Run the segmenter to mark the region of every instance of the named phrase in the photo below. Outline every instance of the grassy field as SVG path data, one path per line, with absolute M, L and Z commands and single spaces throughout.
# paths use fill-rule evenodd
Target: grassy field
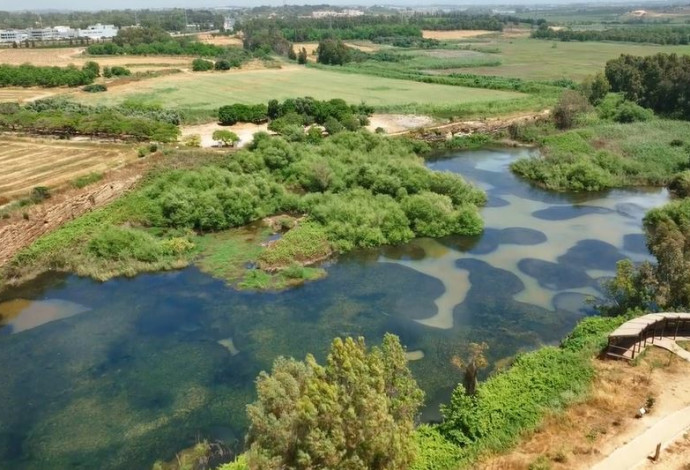
M 461 72 L 521 78 L 532 80 L 547 80 L 569 78 L 578 81 L 588 75 L 602 71 L 607 61 L 623 54 L 642 55 L 651 55 L 661 52 L 684 54 L 690 53 L 690 46 L 668 46 L 605 42 L 555 42 L 525 38 L 503 39 L 486 44 L 500 48 L 501 53 L 496 55 L 501 61 L 501 65 L 489 67 L 463 68 Z
M 100 172 L 120 166 L 136 157 L 136 152 L 127 146 L 86 143 L 65 143 L 57 141 L 11 138 L 2 136 L 0 140 L 0 194 L 3 198 L 12 199 L 29 194 L 32 188 L 39 186 L 57 187 L 87 174 Z
M 160 103 L 169 107 L 212 109 L 224 104 L 235 103 L 264 103 L 271 99 L 281 100 L 303 96 L 311 96 L 317 99 L 341 98 L 351 103 L 365 102 L 374 106 L 385 106 L 418 103 L 442 105 L 508 100 L 525 96 L 519 93 L 421 83 L 409 81 L 343 73 L 292 66 L 281 69 L 253 70 L 222 73 L 206 73 L 184 74 L 159 78 L 120 87 L 114 87 L 107 93 L 98 95 L 78 94 L 80 100 L 90 103 L 116 104 L 133 95 Z

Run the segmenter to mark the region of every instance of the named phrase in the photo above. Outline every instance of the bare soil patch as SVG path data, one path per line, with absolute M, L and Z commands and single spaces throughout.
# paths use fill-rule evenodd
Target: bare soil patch
M 49 199 L 39 204 L 26 207 L 21 211 L 16 211 L 7 218 L 0 219 L 0 267 L 13 258 L 18 252 L 27 247 L 41 236 L 58 228 L 65 223 L 106 204 L 113 201 L 135 186 L 151 163 L 148 158 L 108 173 L 104 179 L 98 182 L 80 189 L 70 188 L 54 195 Z M 18 279 L 17 283 L 23 281 Z
M 196 37 L 201 42 L 221 46 L 232 46 L 241 47 L 243 46 L 243 42 L 241 38 L 234 36 L 214 36 L 210 34 L 201 34 Z
M 590 396 L 562 412 L 548 416 L 537 430 L 529 434 L 508 454 L 491 458 L 478 467 L 485 470 L 504 469 L 512 470 L 527 469 L 536 462 L 545 459 L 553 470 L 587 469 L 668 415 L 684 408 L 690 404 L 690 363 L 684 361 L 672 353 L 656 348 L 650 348 L 637 366 L 633 366 L 623 361 L 595 361 L 596 375 Z M 636 413 L 647 401 L 649 397 L 654 397 L 654 404 L 649 414 L 640 419 L 635 418 Z M 680 468 L 671 466 L 662 466 L 663 458 L 654 468 Z M 687 452 L 689 446 L 682 443 L 678 446 Z
M 427 39 L 446 40 L 451 40 L 472 38 L 489 34 L 496 34 L 496 31 L 482 30 L 456 30 L 442 31 L 422 30 L 423 38 Z
M 434 119 L 429 116 L 423 115 L 389 114 L 374 114 L 370 119 L 370 124 L 366 127 L 372 132 L 379 128 L 383 128 L 387 133 L 392 134 L 430 126 L 434 124 Z
M 206 148 L 217 147 L 217 142 L 213 140 L 212 135 L 217 130 L 227 130 L 236 133 L 240 139 L 237 147 L 243 147 L 253 140 L 253 135 L 258 132 L 268 132 L 268 124 L 239 123 L 232 126 L 222 126 L 217 123 L 209 123 L 205 124 L 190 126 L 185 126 L 181 128 L 182 139 L 192 135 L 199 135 L 201 138 L 201 147 Z
M 43 88 L 0 88 L 0 102 L 7 102 L 5 101 L 23 103 L 49 97 L 56 93 L 53 91 L 48 91 Z
M 105 143 L 87 142 L 64 142 L 55 140 L 12 137 L 2 136 L 0 140 L 0 195 L 7 199 L 14 199 L 28 194 L 33 187 L 44 186 L 53 188 L 62 186 L 80 176 L 96 172 L 100 173 L 123 165 L 137 158 L 132 146 Z
M 189 68 L 194 57 L 178 56 L 89 56 L 85 54 L 85 48 L 59 48 L 55 49 L 0 49 L 0 63 L 19 65 L 26 63 L 41 66 L 66 66 L 70 64 L 81 66 L 88 61 L 98 62 L 102 67 L 123 66 L 136 69 L 136 71 L 156 70 L 173 67 L 182 68 Z

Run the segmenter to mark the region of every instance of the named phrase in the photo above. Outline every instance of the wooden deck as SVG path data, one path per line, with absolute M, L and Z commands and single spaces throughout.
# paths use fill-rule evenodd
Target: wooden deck
M 649 314 L 630 320 L 619 327 L 609 335 L 606 355 L 613 358 L 632 360 L 649 345 L 653 345 L 664 338 L 673 340 L 690 338 L 690 313 L 665 312 Z M 660 346 L 666 345 L 665 341 Z

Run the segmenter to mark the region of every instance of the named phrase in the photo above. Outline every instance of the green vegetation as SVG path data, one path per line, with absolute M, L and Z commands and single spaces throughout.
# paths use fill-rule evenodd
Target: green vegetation
M 622 54 L 645 56 L 664 52 L 669 53 L 686 54 L 690 53 L 690 46 L 656 45 L 607 42 L 600 42 L 595 44 L 584 42 L 561 42 L 543 41 L 526 38 L 509 38 L 502 38 L 486 44 L 498 48 L 500 52 L 493 55 L 502 62 L 500 66 L 476 67 L 468 70 L 474 74 L 507 77 L 536 81 L 550 81 L 564 78 L 581 82 L 585 77 L 601 72 L 607 61 L 618 58 Z M 472 43 L 474 47 L 483 43 Z
M 368 351 L 363 339 L 339 338 L 333 341 L 325 366 L 319 365 L 311 354 L 302 362 L 291 359 L 279 358 L 274 362 L 272 374 L 262 373 L 257 380 L 258 400 L 247 408 L 250 424 L 247 440 L 249 447 L 247 459 L 250 468 L 341 468 L 406 469 L 414 459 L 414 448 L 412 439 L 415 418 L 424 396 L 411 375 L 403 349 L 397 337 L 386 333 L 380 347 L 375 347 Z
M 73 186 L 77 188 L 82 188 L 99 181 L 103 178 L 103 173 L 89 173 L 89 174 L 76 178 L 72 183 Z
M 667 311 L 682 311 L 690 308 L 690 261 L 686 248 L 690 234 L 690 199 L 682 199 L 670 203 L 663 207 L 651 210 L 645 217 L 644 224 L 647 240 L 647 246 L 656 259 L 656 265 L 646 262 L 635 267 L 628 259 L 619 263 L 616 276 L 607 286 L 609 302 L 601 309 L 609 315 L 628 309 Z
M 40 86 L 41 87 L 55 87 L 66 86 L 73 87 L 91 84 L 98 75 L 98 70 L 94 69 L 91 64 L 99 65 L 92 62 L 87 62 L 84 67 L 80 69 L 73 65 L 62 67 L 36 66 L 29 64 L 18 65 L 0 64 L 0 87 L 7 87 L 11 86 L 24 87 Z
M 59 99 L 48 99 L 30 103 L 22 107 L 16 106 L 6 106 L 0 109 L 0 129 L 41 134 L 69 136 L 83 135 L 142 141 L 172 142 L 176 140 L 179 133 L 177 125 L 179 116 L 157 109 L 135 107 L 124 105 L 117 108 L 95 107 L 86 106 Z
M 234 147 L 240 140 L 239 136 L 235 133 L 231 131 L 225 130 L 215 130 L 212 135 L 213 140 L 219 142 L 221 146 L 226 147 Z
M 96 93 L 103 92 L 107 91 L 107 86 L 103 84 L 94 84 L 90 85 L 87 85 L 82 88 L 83 91 L 91 93 Z
M 642 106 L 653 110 L 661 115 L 685 119 L 690 119 L 690 106 L 686 98 L 686 90 L 690 82 L 690 57 L 673 54 L 658 54 L 653 56 L 641 57 L 622 55 L 619 59 L 609 61 L 606 66 L 606 76 L 613 92 L 622 92 L 627 99 L 635 102 Z
M 206 60 L 199 58 L 193 60 L 192 65 L 192 70 L 196 72 L 201 71 L 208 71 L 213 69 L 215 64 L 211 61 Z
M 359 74 L 345 74 L 330 70 L 320 70 L 313 67 L 300 68 L 285 70 L 253 70 L 235 74 L 212 74 L 196 75 L 185 78 L 176 77 L 175 82 L 161 80 L 142 82 L 135 93 L 124 94 L 115 90 L 95 98 L 85 96 L 80 99 L 87 102 L 115 105 L 134 97 L 147 102 L 165 103 L 166 107 L 176 107 L 180 109 L 209 110 L 217 109 L 219 103 L 239 103 L 251 105 L 268 102 L 273 99 L 282 101 L 304 95 L 307 89 L 310 96 L 319 100 L 342 99 L 349 103 L 366 103 L 378 109 L 388 109 L 394 107 L 407 107 L 421 110 L 431 107 L 470 107 L 482 103 L 483 108 L 490 102 L 498 112 L 508 100 L 513 106 L 527 102 L 533 98 L 516 92 L 484 90 L 479 88 L 455 87 L 370 76 Z
M 690 45 L 690 28 L 686 26 L 654 26 L 650 25 L 645 27 L 620 27 L 601 30 L 582 30 L 564 29 L 554 30 L 545 24 L 531 33 L 532 38 L 565 41 L 609 41 L 630 42 L 649 43 L 665 45 Z
M 663 186 L 672 180 L 676 174 L 688 169 L 687 144 L 677 136 L 687 135 L 690 130 L 690 122 L 656 119 L 651 112 L 615 96 L 611 96 L 598 107 L 598 115 L 592 114 L 580 118 L 587 120 L 587 125 L 561 133 L 554 133 L 545 127 L 538 129 L 534 141 L 542 148 L 542 157 L 518 160 L 511 167 L 514 172 L 545 188 L 556 190 L 595 191 L 614 187 L 635 186 Z
M 258 123 L 265 122 L 268 118 L 268 110 L 267 106 L 262 104 L 256 105 L 247 105 L 239 103 L 236 104 L 223 106 L 218 109 L 218 119 L 221 125 L 233 125 L 239 122 L 245 122 Z
M 103 77 L 108 78 L 126 76 L 131 76 L 131 71 L 125 67 L 119 66 L 113 66 L 111 67 L 104 67 L 103 72 Z
M 306 219 L 260 253 L 248 253 L 246 245 L 231 242 L 238 248 L 228 248 L 236 261 L 253 261 L 268 270 L 278 270 L 285 283 L 321 275 L 318 271 L 302 270 L 295 262 L 311 263 L 327 257 L 331 252 L 407 242 L 416 236 L 475 235 L 481 232 L 482 224 L 476 207 L 485 201 L 485 195 L 454 174 L 429 171 L 412 151 L 418 147 L 407 141 L 390 139 L 365 132 L 355 133 L 343 132 L 313 144 L 293 143 L 258 133 L 251 148 L 225 156 L 211 164 L 191 164 L 191 168 L 159 170 L 149 177 L 141 188 L 105 208 L 89 214 L 40 239 L 17 256 L 5 270 L 3 277 L 7 280 L 48 268 L 71 271 L 103 279 L 115 275 L 170 268 L 190 263 L 200 249 L 208 261 L 200 261 L 210 272 L 223 267 L 212 251 L 224 249 L 216 240 L 204 240 L 204 234 L 242 226 L 271 215 L 285 212 L 303 214 Z M 233 277 L 232 282 L 240 281 L 245 285 L 276 286 L 264 271 L 250 271 L 246 277 Z M 227 272 L 237 273 L 231 262 Z

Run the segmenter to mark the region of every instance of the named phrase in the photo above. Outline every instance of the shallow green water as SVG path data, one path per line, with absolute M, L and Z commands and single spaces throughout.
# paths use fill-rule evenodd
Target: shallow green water
M 356 252 L 327 265 L 328 278 L 282 293 L 240 293 L 193 268 L 101 283 L 72 276 L 47 276 L 15 290 L 0 301 L 0 401 L 0 468 L 25 469 L 149 468 L 157 458 L 171 458 L 176 451 L 202 438 L 214 438 L 240 447 L 245 426 L 245 405 L 253 399 L 253 379 L 279 355 L 302 357 L 310 351 L 322 357 L 332 338 L 339 335 L 362 335 L 374 344 L 388 331 L 398 334 L 411 353 L 413 371 L 427 394 L 426 420 L 438 419 L 438 404 L 446 400 L 461 376 L 449 363 L 451 356 L 463 352 L 470 341 L 486 341 L 490 347 L 490 358 L 495 365 L 523 350 L 558 341 L 587 311 L 584 298 L 599 295 L 599 280 L 612 274 L 617 260 L 627 256 L 639 261 L 648 257 L 641 232 L 641 218 L 647 210 L 668 200 L 665 191 L 617 191 L 587 197 L 548 193 L 531 187 L 511 175 L 506 165 L 526 150 L 471 151 L 429 163 L 434 169 L 460 172 L 487 190 L 490 202 L 483 212 L 487 228 L 482 237 L 416 241 L 405 246 Z

